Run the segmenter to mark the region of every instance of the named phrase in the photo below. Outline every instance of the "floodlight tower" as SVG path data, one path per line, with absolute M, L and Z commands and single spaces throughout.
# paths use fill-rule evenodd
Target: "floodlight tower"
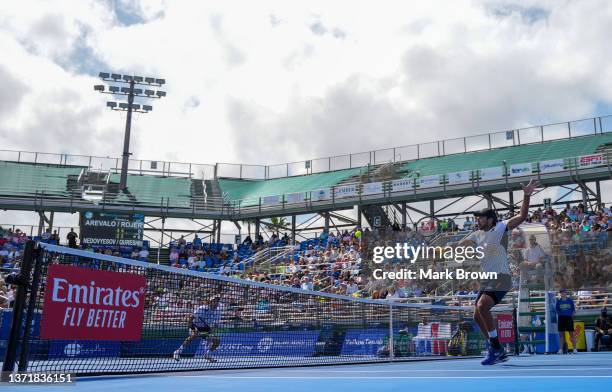
M 128 86 L 121 87 L 114 85 L 108 86 L 108 92 L 105 85 L 94 85 L 94 90 L 107 94 L 127 96 L 127 103 L 123 102 L 108 101 L 106 106 L 113 110 L 127 112 L 124 140 L 120 181 L 120 189 L 124 191 L 127 187 L 127 174 L 130 154 L 129 149 L 131 126 L 132 112 L 147 113 L 152 110 L 152 106 L 136 104 L 133 102 L 135 97 L 141 98 L 158 99 L 166 96 L 166 92 L 161 90 L 153 91 L 150 87 L 160 87 L 165 84 L 165 79 L 138 76 L 124 75 L 112 73 L 100 72 L 99 77 L 104 81 L 108 83 L 121 83 Z M 143 90 L 140 86 L 144 86 L 149 88 Z

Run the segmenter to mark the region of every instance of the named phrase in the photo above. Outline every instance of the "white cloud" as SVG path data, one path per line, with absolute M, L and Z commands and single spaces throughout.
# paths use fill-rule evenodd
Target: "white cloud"
M 0 42 L 6 55 L 0 57 L 0 80 L 15 87 L 12 94 L 0 93 L 0 142 L 3 148 L 120 155 L 122 141 L 123 117 L 104 108 L 107 97 L 92 92 L 96 71 L 103 70 L 166 77 L 168 98 L 153 102 L 154 112 L 135 118 L 132 149 L 135 157 L 203 162 L 273 163 L 415 143 L 549 121 L 590 116 L 598 104 L 611 102 L 612 58 L 607 42 L 607 27 L 612 19 L 612 5 L 604 1 L 566 2 L 455 1 L 439 2 L 285 2 L 123 1 L 27 1 L 7 3 L 0 12 Z

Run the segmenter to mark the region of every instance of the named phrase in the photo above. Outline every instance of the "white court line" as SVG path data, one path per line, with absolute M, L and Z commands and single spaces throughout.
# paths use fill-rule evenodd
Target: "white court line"
M 562 368 L 551 368 L 553 367 L 543 368 L 522 367 L 514 366 L 513 367 L 507 366 L 500 366 L 493 368 L 471 369 L 407 369 L 385 370 L 309 370 L 281 370 L 284 372 L 294 372 L 317 373 L 387 373 L 410 372 L 484 372 L 486 371 L 503 369 L 506 371 L 563 371 L 586 370 L 612 370 L 612 367 L 596 367 Z
M 575 378 L 612 378 L 612 375 L 608 375 L 560 376 L 476 376 L 402 376 L 376 377 L 315 377 L 293 376 L 217 376 L 195 375 L 186 375 L 182 376 L 176 376 L 174 377 L 187 378 L 202 378 L 235 379 L 307 379 L 311 380 L 326 379 L 375 379 L 379 380 L 384 379 L 464 379 L 528 379 L 540 378 L 544 379 Z

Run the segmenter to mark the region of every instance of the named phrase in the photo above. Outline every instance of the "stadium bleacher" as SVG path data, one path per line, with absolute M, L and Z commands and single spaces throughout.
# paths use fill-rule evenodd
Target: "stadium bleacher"
M 479 151 L 422 159 L 407 163 L 400 168 L 400 172 L 404 173 L 407 178 L 417 171 L 422 176 L 451 173 L 459 170 L 475 170 L 490 167 L 500 166 L 504 160 L 508 164 L 527 163 L 566 158 L 595 153 L 599 147 L 612 142 L 612 133 L 562 140 L 558 140 L 496 149 L 488 151 Z
M 212 204 L 215 198 L 238 204 L 242 207 L 255 206 L 267 197 L 278 196 L 278 201 L 271 204 L 280 203 L 282 195 L 310 192 L 338 185 L 363 181 L 364 173 L 368 175 L 374 174 L 381 165 L 365 166 L 347 169 L 279 178 L 260 180 L 228 178 L 206 179 L 196 179 L 181 177 L 128 174 L 128 192 L 120 192 L 118 188 L 119 174 L 89 172 L 90 168 L 79 166 L 68 166 L 0 161 L 0 196 L 32 197 L 43 192 L 49 197 L 80 198 L 88 186 L 87 179 L 93 178 L 94 187 L 102 188 L 99 197 L 104 197 L 106 204 L 158 206 L 162 205 L 173 208 L 207 207 L 220 209 L 223 204 Z M 395 179 L 453 173 L 460 169 L 468 171 L 501 166 L 505 160 L 508 165 L 558 159 L 566 159 L 611 149 L 612 132 L 593 135 L 463 153 L 425 158 L 397 163 L 398 167 L 388 179 Z
M 68 179 L 72 176 L 77 177 L 86 167 L 76 166 L 65 166 L 42 164 L 19 163 L 13 162 L 0 161 L 0 195 L 16 196 L 14 195 L 29 197 L 44 192 L 47 196 L 67 197 L 69 193 Z
M 128 203 L 133 200 L 138 203 L 147 204 L 158 204 L 162 198 L 165 204 L 166 200 L 171 207 L 188 208 L 191 206 L 191 180 L 187 178 L 175 177 L 163 177 L 144 175 L 127 175 L 127 184 L 129 193 L 118 193 L 115 200 L 118 202 Z M 115 184 L 118 188 L 120 174 L 110 174 L 109 183 Z
M 423 176 L 452 173 L 458 170 L 474 170 L 492 167 L 501 166 L 504 160 L 509 165 L 519 163 L 530 163 L 549 160 L 575 157 L 597 152 L 602 146 L 612 143 L 612 132 L 598 135 L 584 136 L 571 139 L 548 141 L 538 143 L 507 147 L 483 151 L 479 151 L 420 159 L 402 164 L 397 172 L 396 178 L 403 178 L 412 177 L 416 175 Z M 232 200 L 241 200 L 244 207 L 258 204 L 260 198 L 272 195 L 280 195 L 301 192 L 315 191 L 321 188 L 336 185 L 362 173 L 363 168 L 352 169 L 284 178 L 260 180 L 218 179 L 220 188 L 229 195 Z
M 337 184 L 346 179 L 359 174 L 363 169 L 359 168 L 348 169 L 330 172 L 283 178 L 262 180 L 218 179 L 220 189 L 229 195 L 232 200 L 243 200 L 243 206 L 257 205 L 262 197 L 274 195 L 279 195 L 316 190 L 325 187 L 329 187 Z

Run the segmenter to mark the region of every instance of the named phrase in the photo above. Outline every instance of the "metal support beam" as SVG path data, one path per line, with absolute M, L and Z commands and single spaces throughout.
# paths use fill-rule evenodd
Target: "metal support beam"
M 50 213 L 48 225 L 48 227 L 51 231 L 53 229 L 54 215 L 54 211 L 51 211 Z
M 596 186 L 596 192 L 597 208 L 598 210 L 602 208 L 601 190 L 600 185 L 600 181 L 598 180 L 595 182 Z
M 503 205 L 503 206 L 508 207 L 510 207 L 510 203 L 492 194 L 490 194 L 490 196 L 491 200 Z M 512 193 L 511 191 L 510 193 Z
M 357 207 L 357 226 L 362 227 L 362 214 L 361 207 L 359 204 Z
M 407 220 L 407 208 L 406 202 L 402 202 L 401 205 L 401 215 L 402 229 L 406 228 Z
M 325 222 L 324 225 L 324 229 L 326 233 L 329 233 L 330 217 L 330 216 L 329 212 L 325 212 L 324 215 Z
M 483 197 L 487 202 L 487 208 L 491 209 L 492 208 L 494 207 L 493 200 L 491 193 L 486 193 L 482 195 L 484 196 Z
M 158 247 L 157 252 L 157 263 L 159 266 L 160 262 L 160 250 L 164 243 L 164 239 L 165 233 L 164 231 L 165 227 L 165 218 L 162 217 L 161 237 L 160 244 Z
M 296 235 L 296 215 L 292 215 L 291 218 L 291 244 L 294 245 L 295 245 Z
M 39 216 L 38 235 L 39 236 L 41 236 L 44 230 L 45 218 L 44 212 L 40 212 L 40 211 L 38 212 Z
M 260 218 L 256 218 L 255 221 L 255 238 L 258 238 L 260 234 L 260 225 L 261 221 Z
M 330 217 L 334 218 L 340 221 L 345 223 L 349 223 L 355 225 L 357 224 L 357 221 L 353 219 L 334 212 L 329 212 Z M 324 217 L 324 214 L 321 215 Z
M 217 243 L 221 243 L 221 234 L 222 220 L 218 220 L 217 228 L 217 232 L 216 241 Z
M 588 192 L 586 188 L 587 187 L 581 186 L 580 185 L 582 197 L 582 204 L 586 207 L 584 208 L 588 208 Z
M 407 209 L 411 210 L 420 214 L 424 216 L 429 216 L 430 214 L 424 211 L 411 206 L 407 204 Z
M 515 206 L 514 202 L 513 191 L 508 191 L 510 211 L 513 215 L 515 212 Z
M 434 200 L 432 199 L 433 200 L 429 200 L 430 204 L 430 210 L 428 216 L 433 217 L 435 216 L 435 211 Z

